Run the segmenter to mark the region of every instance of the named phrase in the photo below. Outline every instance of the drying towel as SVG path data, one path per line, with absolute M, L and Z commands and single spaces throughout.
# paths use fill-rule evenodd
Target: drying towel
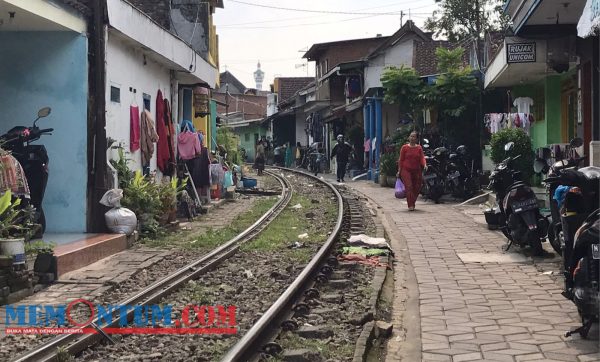
M 143 167 L 149 166 L 150 160 L 154 153 L 154 145 L 158 140 L 158 136 L 155 130 L 154 122 L 149 111 L 143 110 L 141 118 L 141 136 L 140 138 L 141 142 L 142 162 Z
M 131 105 L 130 108 L 130 149 L 132 153 L 140 149 L 140 125 L 139 110 L 138 106 Z
M 169 166 L 169 157 L 170 157 L 168 140 L 167 129 L 165 125 L 165 105 L 161 90 L 159 90 L 157 94 L 156 103 L 156 129 L 158 137 L 157 150 L 157 167 L 163 174 L 167 174 Z

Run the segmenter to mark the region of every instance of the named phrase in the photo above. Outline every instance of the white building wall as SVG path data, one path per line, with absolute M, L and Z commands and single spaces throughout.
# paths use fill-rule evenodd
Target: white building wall
M 170 99 L 171 90 L 170 77 L 170 70 L 146 57 L 146 62 L 144 66 L 144 54 L 115 36 L 112 32 L 109 32 L 106 55 L 107 60 L 106 129 L 107 136 L 116 140 L 116 144 L 120 144 L 125 148 L 127 158 L 130 159 L 129 166 L 131 170 L 141 170 L 141 150 L 130 154 L 130 106 L 136 103 L 141 113 L 144 108 L 143 93 L 150 95 L 150 112 L 154 121 L 156 121 L 156 98 L 159 88 L 164 98 Z M 110 96 L 112 86 L 120 87 L 120 103 L 112 102 Z M 150 164 L 151 171 L 156 170 L 156 145 Z M 111 151 L 112 159 L 118 159 L 118 154 L 116 150 Z M 130 87 L 136 89 L 136 93 L 130 92 Z M 171 102 L 172 106 L 177 107 L 177 102 Z
M 393 66 L 399 67 L 402 65 L 412 67 L 413 61 L 414 44 L 412 40 L 410 41 L 406 41 L 388 49 L 382 54 L 370 61 L 365 73 L 365 90 L 372 88 L 382 87 L 381 77 L 386 67 Z

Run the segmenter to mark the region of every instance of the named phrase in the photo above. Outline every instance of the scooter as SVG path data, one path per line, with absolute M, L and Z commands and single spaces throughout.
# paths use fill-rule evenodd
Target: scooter
M 582 321 L 582 326 L 574 330 L 565 333 L 565 337 L 569 337 L 577 332 L 583 338 L 587 338 L 590 329 L 594 322 L 598 322 L 600 314 L 600 244 L 599 240 L 600 236 L 600 210 L 597 209 L 588 216 L 576 233 L 569 262 L 566 266 L 565 273 L 567 287 L 563 293 L 564 296 L 572 301 L 576 306 Z
M 503 250 L 508 251 L 513 242 L 521 246 L 531 246 L 534 255 L 543 255 L 542 242 L 545 238 L 549 222 L 541 215 L 536 196 L 532 189 L 520 179 L 522 173 L 513 170 L 512 165 L 521 155 L 509 157 L 497 165 L 491 174 L 489 188 L 495 192 L 499 211 L 497 221 L 500 229 L 509 241 Z M 509 153 L 514 147 L 514 142 L 510 142 L 505 145 L 505 151 Z
M 543 181 L 546 186 L 551 214 L 551 218 L 548 233 L 548 240 L 555 251 L 560 255 L 564 246 L 564 234 L 562 228 L 561 217 L 557 200 L 554 198 L 557 188 L 561 185 L 560 180 L 560 176 L 568 170 L 577 170 L 586 157 L 578 157 L 574 149 L 580 147 L 583 143 L 582 138 L 575 138 L 570 141 L 569 147 L 568 158 L 551 162 L 551 160 L 554 156 L 549 148 L 541 148 L 538 152 L 538 156 L 534 162 L 534 173 L 547 175 L 547 179 Z
M 479 172 L 475 169 L 473 159 L 469 162 L 467 154 L 467 148 L 463 144 L 457 147 L 455 152 L 450 154 L 448 158 L 446 183 L 447 191 L 455 197 L 465 200 L 470 198 L 479 191 Z
M 50 135 L 54 128 L 40 129 L 37 125 L 37 121 L 48 116 L 51 112 L 51 107 L 44 107 L 38 111 L 38 116 L 34 122 L 32 127 L 18 126 L 11 129 L 5 134 L 0 137 L 0 143 L 5 150 L 11 151 L 12 155 L 17 159 L 23 168 L 30 190 L 31 204 L 36 210 L 36 215 L 35 222 L 41 225 L 38 235 L 34 235 L 34 237 L 41 237 L 46 229 L 46 223 L 44 211 L 42 205 L 49 175 L 49 169 L 48 167 L 49 159 L 47 151 L 44 145 L 33 145 L 32 143 L 40 139 L 41 135 Z
M 426 138 L 423 141 L 423 145 L 427 167 L 423 177 L 424 181 L 421 193 L 424 197 L 425 196 L 436 203 L 438 203 L 441 197 L 445 192 L 446 166 L 448 151 L 445 147 L 439 147 L 430 152 L 429 149 L 429 142 Z

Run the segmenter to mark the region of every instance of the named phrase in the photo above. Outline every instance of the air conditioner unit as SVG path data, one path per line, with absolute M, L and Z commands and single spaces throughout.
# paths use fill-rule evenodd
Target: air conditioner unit
M 569 70 L 572 64 L 576 63 L 577 59 L 576 52 L 576 36 L 567 36 L 547 40 L 547 66 L 558 73 L 563 73 Z

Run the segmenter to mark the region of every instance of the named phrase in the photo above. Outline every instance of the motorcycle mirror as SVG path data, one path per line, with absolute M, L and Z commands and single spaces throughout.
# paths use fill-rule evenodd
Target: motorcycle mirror
M 577 148 L 582 146 L 584 142 L 583 141 L 581 138 L 578 137 L 573 139 L 570 142 L 570 146 L 573 148 Z
M 428 149 L 430 147 L 428 143 L 424 143 L 423 146 L 423 148 Z
M 51 108 L 49 107 L 44 107 L 38 111 L 38 118 L 43 118 L 48 116 L 51 112 Z
M 547 164 L 546 163 L 544 160 L 537 158 L 534 162 L 533 168 L 535 173 L 538 174 L 543 173 L 544 169 L 545 169 Z
M 514 147 L 514 142 L 511 141 L 506 144 L 505 143 L 504 149 L 506 152 L 511 151 Z
M 429 140 L 425 138 L 423 140 L 424 145 L 425 144 L 429 144 Z

